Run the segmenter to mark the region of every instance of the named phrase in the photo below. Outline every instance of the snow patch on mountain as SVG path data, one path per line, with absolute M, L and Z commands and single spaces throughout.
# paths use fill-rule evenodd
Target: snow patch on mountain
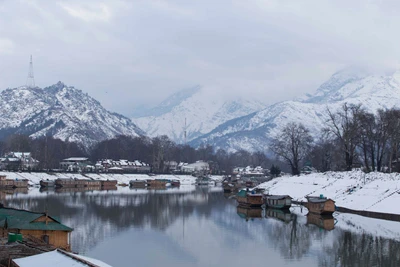
M 216 94 L 216 90 L 212 88 L 198 87 L 181 91 L 171 96 L 151 111 L 145 116 L 131 119 L 150 136 L 167 135 L 174 141 L 178 143 L 184 143 L 185 139 L 184 134 L 186 128 L 186 139 L 189 141 L 204 134 L 209 132 L 219 125 L 229 120 L 249 114 L 259 110 L 266 106 L 258 101 L 246 99 L 235 99 L 227 100 L 229 96 L 222 97 Z
M 133 136 L 143 135 L 145 133 L 127 118 L 121 115 L 107 111 L 99 102 L 92 98 L 87 94 L 73 87 L 67 86 L 61 82 L 49 87 L 42 89 L 37 87 L 33 88 L 23 87 L 3 90 L 0 94 L 0 99 L 3 104 L 0 108 L 0 137 L 4 137 L 13 133 L 25 134 L 35 138 L 43 136 L 50 135 L 63 140 L 77 142 L 83 144 L 87 148 L 99 141 L 110 138 L 121 134 Z
M 317 140 L 322 128 L 326 125 L 328 109 L 335 111 L 341 108 L 344 103 L 353 104 L 361 104 L 367 110 L 371 112 L 375 112 L 379 109 L 395 108 L 400 108 L 400 71 L 387 75 L 370 75 L 363 72 L 351 70 L 347 70 L 336 73 L 326 82 L 319 87 L 315 94 L 306 96 L 300 99 L 290 101 L 286 101 L 274 104 L 260 111 L 248 116 L 228 121 L 206 134 L 192 141 L 190 145 L 197 146 L 204 144 L 210 144 L 218 148 L 222 148 L 232 152 L 242 149 L 253 151 L 267 151 L 270 139 L 280 133 L 285 125 L 290 122 L 300 122 L 306 126 Z

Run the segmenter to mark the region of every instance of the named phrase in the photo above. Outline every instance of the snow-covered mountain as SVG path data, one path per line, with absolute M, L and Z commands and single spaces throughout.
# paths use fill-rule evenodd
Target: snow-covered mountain
M 50 135 L 60 139 L 82 143 L 85 147 L 89 147 L 99 141 L 121 134 L 135 136 L 142 135 L 145 133 L 127 118 L 121 115 L 107 111 L 100 103 L 81 91 L 73 87 L 69 87 L 59 81 L 58 83 L 43 89 L 37 87 L 33 88 L 23 87 L 3 90 L 0 94 L 0 131 L 0 137 L 4 137 L 10 134 L 15 133 L 26 134 L 34 138 L 46 135 Z
M 216 95 L 212 88 L 206 88 L 199 86 L 183 90 L 169 97 L 153 109 L 145 112 L 147 114 L 131 119 L 150 136 L 166 135 L 179 144 L 184 142 L 185 121 L 186 119 L 186 131 L 187 135 L 186 140 L 189 141 L 193 139 L 209 132 L 219 125 L 229 120 L 249 114 L 262 109 L 266 106 L 258 101 L 246 99 L 234 99 L 228 100 L 223 97 Z
M 374 112 L 380 108 L 385 108 L 400 107 L 400 71 L 395 72 L 387 75 L 372 75 L 362 71 L 351 69 L 347 69 L 336 73 L 326 82 L 321 85 L 314 94 L 305 96 L 297 100 L 280 102 L 270 106 L 256 113 L 229 121 L 217 127 L 209 133 L 198 138 L 192 141 L 190 145 L 197 146 L 205 143 L 210 144 L 218 148 L 222 148 L 232 151 L 243 149 L 250 151 L 267 151 L 270 138 L 280 133 L 281 129 L 289 122 L 302 122 L 317 139 L 321 130 L 325 125 L 327 117 L 327 108 L 334 111 L 338 109 L 346 102 L 350 104 L 361 104 L 367 111 Z

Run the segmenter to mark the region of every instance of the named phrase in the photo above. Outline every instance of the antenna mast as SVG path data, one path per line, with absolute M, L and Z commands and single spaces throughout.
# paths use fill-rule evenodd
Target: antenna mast
M 33 64 L 32 55 L 30 55 L 30 58 L 29 71 L 26 83 L 26 86 L 30 88 L 35 87 L 34 75 L 33 68 Z

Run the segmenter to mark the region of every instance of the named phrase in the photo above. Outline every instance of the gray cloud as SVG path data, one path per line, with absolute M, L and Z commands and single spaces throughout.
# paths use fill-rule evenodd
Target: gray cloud
M 369 68 L 382 69 L 398 68 L 400 56 L 398 30 L 400 5 L 399 1 L 357 0 L 352 1 L 294 0 L 251 0 L 247 1 L 209 0 L 195 1 L 173 0 L 134 0 L 86 1 L 6 0 L 0 2 L 0 89 L 24 85 L 27 76 L 29 55 L 33 53 L 36 82 L 41 88 L 61 80 L 87 92 L 109 109 L 129 115 L 135 106 L 155 104 L 170 94 L 182 88 L 200 84 L 219 91 L 219 95 L 254 95 L 268 103 L 289 99 L 312 91 L 335 71 L 349 65 L 361 65 Z

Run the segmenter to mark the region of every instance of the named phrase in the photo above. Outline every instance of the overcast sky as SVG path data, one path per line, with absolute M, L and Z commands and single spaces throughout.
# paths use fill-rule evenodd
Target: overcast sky
M 268 103 L 294 98 L 308 92 L 312 92 L 334 72 L 352 64 L 377 68 L 398 68 L 400 58 L 400 1 L 380 0 L 291 0 L 201 0 L 197 1 L 177 0 L 112 0 L 108 1 L 90 0 L 53 1 L 45 0 L 0 0 L 0 89 L 25 85 L 28 72 L 29 54 L 33 55 L 36 84 L 41 87 L 49 86 L 60 80 L 86 92 L 101 102 L 106 108 L 129 116 L 137 105 L 151 106 L 158 103 L 173 92 L 199 84 L 219 91 L 221 95 L 237 95 L 252 94 Z

